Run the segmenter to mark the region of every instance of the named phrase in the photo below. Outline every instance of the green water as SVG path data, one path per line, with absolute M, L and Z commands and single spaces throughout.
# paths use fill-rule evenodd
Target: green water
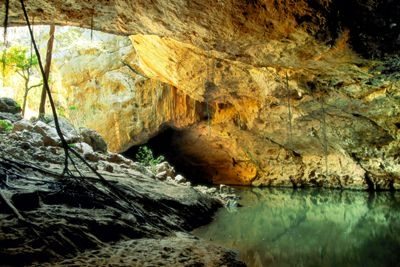
M 364 192 L 325 190 L 285 190 L 252 188 L 254 189 L 242 189 L 238 192 L 241 197 L 240 203 L 243 207 L 233 210 L 221 209 L 211 224 L 195 230 L 193 234 L 215 243 L 238 251 L 241 259 L 251 266 L 364 266 L 400 266 L 400 193 L 377 193 L 371 194 Z

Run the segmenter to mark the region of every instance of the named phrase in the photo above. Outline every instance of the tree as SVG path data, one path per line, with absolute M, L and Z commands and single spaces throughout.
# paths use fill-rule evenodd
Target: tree
M 3 64 L 7 66 L 7 73 L 14 72 L 18 74 L 24 81 L 24 92 L 22 110 L 22 115 L 24 116 L 26 109 L 27 98 L 29 93 L 33 88 L 38 87 L 42 85 L 42 83 L 31 85 L 31 77 L 33 73 L 34 68 L 38 66 L 38 58 L 34 55 L 28 55 L 28 50 L 26 47 L 18 46 L 13 46 L 3 51 L 3 56 L 2 58 Z M 2 78 L 5 79 L 5 77 Z
M 49 39 L 47 45 L 46 59 L 45 70 L 45 78 L 48 83 L 49 78 L 51 63 L 52 57 L 52 53 L 54 41 L 55 30 L 55 26 L 53 23 L 50 27 L 49 35 Z M 46 93 L 46 89 L 45 86 L 43 86 L 41 95 L 41 99 L 39 107 L 39 118 L 43 118 L 45 114 Z

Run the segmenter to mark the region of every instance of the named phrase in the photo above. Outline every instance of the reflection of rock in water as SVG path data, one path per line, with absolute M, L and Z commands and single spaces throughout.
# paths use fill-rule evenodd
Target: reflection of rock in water
M 377 193 L 373 195 L 363 192 L 303 190 L 299 191 L 272 189 L 256 189 L 243 190 L 241 203 L 244 207 L 239 209 L 237 213 L 220 212 L 213 224 L 196 230 L 196 234 L 207 239 L 211 239 L 222 245 L 238 249 L 242 258 L 251 266 L 396 266 L 400 259 L 398 252 L 400 248 L 400 193 Z

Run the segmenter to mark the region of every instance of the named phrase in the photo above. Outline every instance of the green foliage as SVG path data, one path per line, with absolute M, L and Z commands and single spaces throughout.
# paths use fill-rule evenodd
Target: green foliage
M 136 154 L 136 159 L 142 164 L 146 166 L 150 166 L 153 167 L 158 164 L 164 161 L 166 159 L 162 156 L 158 156 L 160 157 L 155 158 L 151 149 L 146 146 L 141 146 Z
M 5 50 L 3 50 L 1 59 L 2 63 L 6 65 L 7 67 L 8 68 L 14 71 L 18 70 L 22 70 L 24 71 L 28 70 L 33 67 L 38 65 L 38 59 L 36 55 L 29 56 L 28 49 L 27 47 L 19 46 L 13 46 Z
M 6 120 L 1 120 L 0 118 L 0 129 L 2 129 L 6 132 L 11 132 L 13 128 L 12 122 L 11 124 L 10 122 Z
M 72 105 L 67 108 L 71 111 L 76 111 L 78 108 L 76 106 Z
M 56 108 L 58 116 L 63 117 L 65 118 L 66 116 L 66 111 L 64 107 L 62 106 L 57 106 L 57 108 Z

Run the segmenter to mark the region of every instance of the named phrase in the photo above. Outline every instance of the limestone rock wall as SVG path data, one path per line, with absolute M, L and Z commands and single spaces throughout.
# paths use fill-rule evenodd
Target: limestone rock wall
M 228 55 L 215 51 L 207 51 L 165 37 L 137 35 L 131 38 L 138 54 L 139 67 L 149 76 L 173 85 L 194 98 L 206 103 L 209 108 L 208 119 L 180 133 L 175 145 L 198 165 L 205 165 L 207 176 L 217 183 L 287 186 L 323 186 L 341 188 L 398 188 L 399 176 L 398 150 L 399 138 L 398 124 L 400 108 L 398 79 L 392 75 L 382 75 L 381 65 L 361 59 L 349 49 L 345 33 L 332 47 L 324 46 L 300 32 L 293 35 L 289 41 L 270 41 L 258 46 L 258 52 L 253 55 L 256 63 L 248 64 L 230 59 Z
M 52 92 L 59 115 L 67 117 L 77 129 L 82 126 L 97 130 L 107 141 L 109 149 L 114 152 L 121 152 L 132 146 L 145 142 L 161 130 L 167 127 L 181 128 L 192 124 L 199 120 L 202 113 L 203 105 L 172 85 L 159 80 L 149 78 L 137 65 L 137 54 L 129 38 L 75 27 L 56 27 L 50 82 Z M 17 45 L 29 47 L 30 43 L 28 28 L 9 28 L 9 46 Z M 17 97 L 24 94 L 23 85 L 13 81 L 22 81 L 18 73 L 7 75 L 8 84 L 13 88 L 1 88 L 0 95 L 6 95 L 10 91 L 15 99 L 22 102 L 22 97 Z M 27 119 L 37 115 L 40 100 L 41 86 L 29 91 Z M 34 30 L 37 42 L 43 56 L 48 38 L 48 28 L 44 26 L 35 26 Z M 33 79 L 40 81 L 39 70 L 32 72 Z M 50 116 L 50 106 L 47 106 L 47 112 Z
M 121 152 L 132 146 L 145 142 L 166 126 L 175 127 L 182 127 L 192 124 L 198 120 L 198 116 L 196 112 L 196 101 L 192 100 L 183 92 L 178 91 L 175 87 L 157 80 L 148 78 L 136 70 L 135 63 L 136 54 L 128 38 L 122 37 L 114 37 L 103 42 L 103 48 L 91 47 L 81 49 L 67 61 L 61 59 L 55 61 L 54 71 L 58 81 L 59 92 L 64 97 L 64 103 L 61 103 L 61 112 L 71 120 L 76 127 L 84 126 L 96 130 L 106 139 L 110 150 L 116 152 Z
M 130 36 L 133 48 L 126 49 L 122 47 L 107 55 L 102 51 L 87 51 L 74 58 L 90 69 L 88 76 L 85 69 L 64 69 L 64 86 L 68 88 L 70 103 L 79 103 L 80 110 L 76 117 L 100 132 L 108 141 L 110 148 L 115 151 L 123 151 L 131 145 L 143 142 L 167 125 L 181 129 L 174 140 L 174 144 L 184 156 L 202 168 L 209 179 L 217 183 L 283 186 L 316 186 L 365 189 L 400 189 L 399 141 L 400 109 L 399 59 L 395 56 L 399 49 L 399 17 L 395 15 L 400 5 L 395 1 L 307 1 L 237 0 L 225 1 L 183 0 L 161 1 L 66 1 L 27 1 L 30 14 L 39 22 L 77 25 Z M 20 11 L 16 3 L 12 3 L 10 23 L 22 23 Z M 364 59 L 384 55 L 391 56 L 382 62 Z M 363 18 L 354 18 L 354 13 L 363 14 Z

